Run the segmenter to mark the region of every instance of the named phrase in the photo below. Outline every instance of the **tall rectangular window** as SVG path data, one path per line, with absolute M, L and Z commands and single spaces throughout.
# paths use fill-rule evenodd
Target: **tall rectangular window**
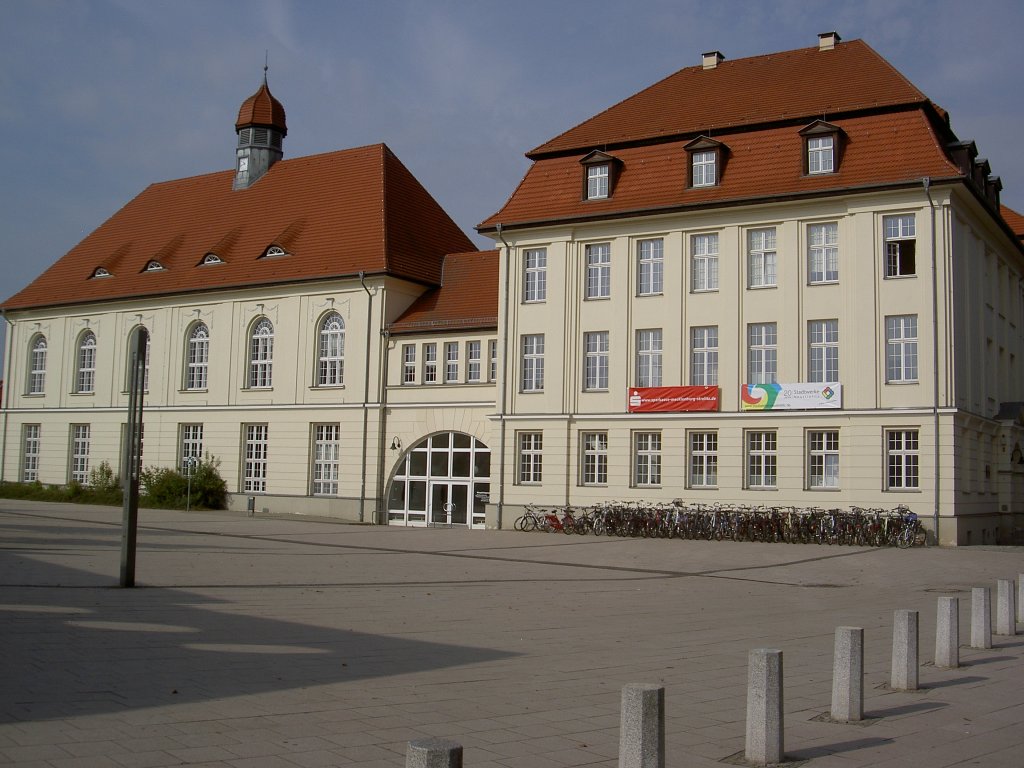
M 909 430 L 887 430 L 885 434 L 886 444 L 887 481 L 886 490 L 915 489 L 919 487 L 919 432 L 915 429 Z
M 771 383 L 776 382 L 777 370 L 777 327 L 775 323 L 759 323 L 748 325 L 748 383 L 754 384 Z
M 43 394 L 45 390 L 46 362 L 47 354 L 47 341 L 45 337 L 39 335 L 34 341 L 31 348 L 29 358 L 29 365 L 28 394 Z
M 404 344 L 402 348 L 402 384 L 414 384 L 416 381 L 416 344 Z
M 449 342 L 445 344 L 445 381 L 449 383 L 459 382 L 459 344 L 456 342 Z
M 808 484 L 811 489 L 833 489 L 839 487 L 839 432 L 835 430 L 813 430 L 808 432 Z
M 661 485 L 661 461 L 662 437 L 660 432 L 639 432 L 634 434 L 634 485 L 639 486 L 649 487 Z
M 81 485 L 87 485 L 89 481 L 91 432 L 91 425 L 87 424 L 72 425 L 72 435 L 70 480 Z
M 544 385 L 544 334 L 527 334 L 522 337 L 522 392 L 529 392 L 543 391 Z
M 190 463 L 194 466 L 202 459 L 203 451 L 203 424 L 181 424 L 180 429 L 180 460 L 179 465 L 183 474 Z
M 583 432 L 581 436 L 582 464 L 581 469 L 581 481 L 583 485 L 606 485 L 608 481 L 608 437 L 606 432 Z
M 608 298 L 610 294 L 610 244 L 606 243 L 585 245 L 586 267 L 586 280 L 585 295 L 587 299 Z
M 340 424 L 315 424 L 313 431 L 312 492 L 314 496 L 338 495 L 339 487 L 340 453 Z
M 691 237 L 692 287 L 693 292 L 718 290 L 719 282 L 718 256 L 719 238 L 717 233 L 695 235 Z
M 834 319 L 827 320 L 815 320 L 809 322 L 809 381 L 818 383 L 833 382 L 839 382 L 839 349 L 838 320 Z
M 437 383 L 437 347 L 436 343 L 428 343 L 423 345 L 423 377 L 422 379 L 424 384 Z
M 662 329 L 645 329 L 637 331 L 636 387 L 662 387 Z
M 715 185 L 717 180 L 716 167 L 716 151 L 700 151 L 692 153 L 692 178 L 694 187 L 709 186 Z
M 638 294 L 644 296 L 651 295 L 658 295 L 663 293 L 664 272 L 663 249 L 663 238 L 640 240 L 637 245 L 638 253 Z
M 689 432 L 689 485 L 693 488 L 702 488 L 717 487 L 718 441 L 717 432 L 712 431 Z
M 889 316 L 885 317 L 886 327 L 886 382 L 916 382 L 918 378 L 918 328 L 916 315 L 906 315 L 902 316 Z
M 584 386 L 586 390 L 608 390 L 609 340 L 609 334 L 606 330 L 599 332 L 588 332 L 584 334 L 585 360 L 585 381 Z
M 467 342 L 467 381 L 475 383 L 482 381 L 481 341 L 477 340 Z
M 185 385 L 187 390 L 206 390 L 208 385 L 208 372 L 210 336 L 208 327 L 203 323 L 197 323 L 190 331 L 187 344 L 187 351 L 188 359 L 186 371 L 186 381 Z
M 488 344 L 489 348 L 489 360 L 490 360 L 488 381 L 493 382 L 497 380 L 498 362 L 498 344 L 497 340 L 490 340 Z
M 542 480 L 543 438 L 541 432 L 521 432 L 519 436 L 519 484 L 540 484 Z
M 243 467 L 243 492 L 264 493 L 267 489 L 268 429 L 268 424 L 250 424 L 244 426 L 245 432 Z
M 547 253 L 545 248 L 529 249 L 524 252 L 524 302 L 541 302 L 546 300 L 546 281 Z
M 817 283 L 834 282 L 838 280 L 838 225 L 835 221 L 830 223 L 810 225 L 808 229 L 808 257 L 809 283 Z
M 747 453 L 747 488 L 777 488 L 777 435 L 774 430 L 767 431 L 750 431 L 746 433 Z
M 75 392 L 80 393 L 94 393 L 95 386 L 97 342 L 95 336 L 91 331 L 87 331 L 80 338 L 77 357 L 76 378 L 76 385 Z
M 824 136 L 822 137 L 811 137 L 807 139 L 807 148 L 808 174 L 832 173 L 834 169 L 834 148 L 835 140 L 833 136 Z
M 41 424 L 26 424 L 23 428 L 22 482 L 36 482 L 39 478 L 38 472 L 39 468 L 41 436 Z
M 886 268 L 885 276 L 889 278 L 916 275 L 916 231 L 915 216 L 911 214 L 901 215 L 883 216 L 883 225 Z
M 748 283 L 750 288 L 774 287 L 777 283 L 776 268 L 776 231 L 774 227 L 752 230 L 748 234 Z
M 605 164 L 593 165 L 587 168 L 587 199 L 601 199 L 609 197 L 609 165 Z
M 691 328 L 691 373 L 690 380 L 692 385 L 716 386 L 718 382 L 718 326 L 706 326 Z

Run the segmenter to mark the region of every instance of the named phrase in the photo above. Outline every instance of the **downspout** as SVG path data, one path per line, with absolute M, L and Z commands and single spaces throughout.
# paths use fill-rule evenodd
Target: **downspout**
M 379 517 L 375 522 L 386 525 L 388 521 L 387 510 L 387 498 L 385 492 L 385 453 L 387 406 L 387 400 L 388 386 L 387 377 L 389 370 L 390 332 L 383 327 L 383 316 L 381 320 L 380 343 L 383 352 L 378 356 L 382 361 L 383 370 L 380 375 L 380 386 L 378 400 L 380 404 L 378 439 L 377 505 Z
M 361 473 L 361 479 L 358 522 L 365 522 L 366 473 L 367 465 L 368 433 L 368 406 L 370 367 L 369 357 L 370 353 L 372 306 L 372 299 L 373 295 L 368 288 L 365 281 L 365 272 L 360 270 L 359 275 L 360 282 L 368 297 L 366 325 L 366 341 L 365 345 L 366 357 L 364 369 L 363 423 Z
M 936 227 L 935 204 L 930 192 L 930 177 L 923 177 L 922 182 L 924 191 L 928 199 L 929 205 L 931 236 L 932 297 L 933 379 L 933 404 L 932 408 L 934 439 L 934 456 L 933 525 L 936 546 L 941 540 L 939 535 L 940 517 L 941 468 L 940 461 L 940 416 L 939 412 L 940 376 L 938 363 L 939 355 L 938 276 L 937 270 L 938 262 L 936 238 Z
M 6 310 L 0 309 L 0 315 L 3 319 L 6 326 L 6 344 L 3 367 L 0 371 L 5 371 L 7 375 L 0 378 L 0 385 L 4 386 L 3 393 L 4 397 L 2 405 L 3 413 L 2 443 L 0 443 L 0 482 L 6 480 L 6 452 L 8 437 L 9 406 L 11 394 L 10 372 L 11 368 L 11 351 L 13 343 L 13 323 L 7 319 Z
M 504 325 L 502 360 L 501 391 L 499 413 L 500 424 L 499 471 L 497 514 L 497 529 L 502 529 L 504 501 L 506 454 L 506 439 L 507 427 L 506 418 L 508 383 L 508 354 L 510 330 L 509 325 L 509 285 L 511 277 L 511 247 L 502 234 L 502 226 L 499 222 L 496 227 L 497 235 L 505 247 L 506 262 L 504 287 L 503 285 Z

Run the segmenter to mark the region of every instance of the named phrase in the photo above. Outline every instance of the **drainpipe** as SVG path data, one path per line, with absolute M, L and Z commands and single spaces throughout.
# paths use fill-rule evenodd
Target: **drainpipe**
M 385 459 L 387 455 L 385 452 L 387 407 L 388 384 L 387 377 L 389 370 L 390 332 L 383 327 L 383 315 L 381 319 L 380 343 L 382 351 L 378 358 L 382 360 L 383 367 L 379 377 L 380 381 L 379 395 L 378 400 L 380 404 L 378 439 L 377 505 L 379 517 L 375 522 L 386 525 L 388 521 L 387 510 L 387 499 L 385 491 Z M 381 308 L 383 314 L 383 302 Z
M 364 271 L 359 271 L 360 282 L 368 297 L 366 324 L 366 341 L 365 345 L 366 357 L 364 368 L 364 387 L 363 406 L 361 479 L 358 522 L 365 522 L 366 473 L 367 467 L 368 427 L 368 402 L 369 392 L 370 362 L 369 358 L 370 352 L 372 309 L 372 294 L 366 284 Z
M 501 389 L 499 413 L 500 425 L 499 472 L 497 515 L 497 528 L 502 529 L 504 502 L 506 453 L 506 439 L 507 427 L 506 418 L 508 383 L 508 354 L 510 330 L 509 325 L 509 285 L 511 277 L 511 247 L 502 234 L 502 226 L 499 222 L 496 227 L 497 235 L 505 247 L 506 264 L 503 291 L 503 299 L 505 320 L 504 325 L 502 361 Z
M 933 524 L 936 546 L 940 543 L 939 529 L 940 523 L 940 496 L 941 484 L 940 443 L 939 384 L 940 378 L 938 362 L 939 348 L 938 289 L 936 227 L 935 204 L 930 192 L 930 177 L 923 177 L 922 182 L 924 191 L 928 199 L 929 205 L 931 236 L 932 297 L 933 377 L 933 404 L 932 408 L 934 439 L 934 459 Z
M 6 327 L 6 346 L 4 358 L 4 364 L 0 371 L 8 374 L 0 378 L 0 382 L 3 386 L 3 401 L 0 405 L 3 409 L 3 419 L 2 442 L 0 442 L 0 481 L 4 481 L 6 477 L 6 453 L 8 438 L 9 407 L 11 395 L 11 388 L 12 384 L 10 375 L 11 367 L 11 352 L 13 341 L 13 323 L 7 319 L 6 310 L 0 309 L 0 315 L 3 319 Z

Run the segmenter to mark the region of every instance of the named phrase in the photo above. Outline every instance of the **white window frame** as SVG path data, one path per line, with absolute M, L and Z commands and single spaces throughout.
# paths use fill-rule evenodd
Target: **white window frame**
M 611 254 L 611 243 L 595 243 L 585 245 L 586 275 L 585 298 L 589 300 L 610 298 Z
M 638 241 L 637 245 L 638 275 L 637 279 L 638 289 L 638 295 L 643 296 L 662 295 L 664 288 L 664 242 L 662 238 L 653 238 Z
M 317 423 L 312 425 L 311 496 L 337 496 L 339 492 L 340 464 L 340 425 L 336 423 Z
M 807 481 L 809 490 L 834 490 L 840 488 L 840 442 L 839 431 L 835 429 L 807 430 Z
M 524 284 L 523 303 L 538 303 L 546 301 L 547 248 L 524 250 Z
M 489 351 L 489 370 L 488 381 L 493 382 L 497 380 L 498 362 L 498 341 L 493 339 L 488 341 Z
M 580 484 L 584 486 L 606 486 L 608 482 L 608 433 L 601 431 L 589 431 L 580 433 L 580 448 L 581 452 L 580 473 Z
M 919 369 L 918 350 L 918 316 L 914 315 L 885 316 L 886 344 L 886 383 L 917 383 Z
M 522 485 L 538 485 L 542 483 L 543 463 L 543 432 L 520 432 L 518 436 L 519 460 L 518 483 Z
M 748 370 L 747 383 L 754 384 L 774 383 L 777 381 L 778 341 L 777 323 L 752 323 L 748 325 Z
M 703 233 L 691 235 L 691 249 L 692 292 L 699 292 L 717 291 L 719 287 L 719 265 L 718 261 L 719 243 L 719 233 Z
M 636 331 L 636 387 L 662 387 L 663 338 L 662 329 L 657 329 L 641 329 Z
M 482 343 L 478 340 L 471 340 L 467 342 L 467 381 L 471 383 L 478 383 L 482 381 Z
M 690 384 L 696 386 L 718 386 L 718 326 L 697 326 L 691 328 L 690 338 L 691 344 L 691 355 Z
M 633 479 L 635 487 L 660 487 L 662 483 L 662 433 L 658 431 L 639 431 L 634 433 L 633 443 L 634 449 L 634 474 Z
M 839 382 L 839 338 L 838 319 L 809 320 L 808 327 L 808 381 L 814 383 L 830 383 Z
M 838 282 L 839 277 L 839 255 L 838 222 L 833 222 L 808 225 L 808 279 L 810 284 L 821 284 Z
M 70 481 L 84 486 L 89 484 L 91 436 L 91 424 L 72 424 L 71 429 L 71 451 L 69 471 Z
M 208 326 L 200 321 L 192 326 L 187 341 L 187 356 L 185 390 L 190 391 L 206 391 L 208 386 L 209 352 L 210 335 Z
M 609 382 L 609 331 L 604 331 L 584 332 L 584 391 L 607 391 Z
M 774 226 L 749 230 L 747 234 L 748 250 L 748 285 L 749 289 L 772 288 L 777 286 L 777 231 Z
M 920 433 L 918 429 L 886 429 L 884 433 L 885 473 L 885 491 L 917 491 L 920 486 Z
M 40 395 L 45 393 L 45 386 L 48 343 L 46 337 L 38 333 L 33 340 L 29 352 L 28 380 L 27 393 L 31 395 Z
M 79 338 L 76 356 L 77 363 L 76 368 L 76 381 L 75 392 L 79 394 L 94 394 L 95 388 L 97 345 L 97 339 L 94 332 L 87 330 Z
M 699 187 L 714 186 L 717 182 L 717 152 L 713 150 L 692 151 L 692 187 Z
M 21 478 L 22 482 L 39 482 L 39 468 L 41 448 L 41 424 L 24 424 L 22 431 L 22 461 Z
M 600 199 L 605 199 L 609 197 L 610 185 L 610 164 L 605 163 L 587 166 L 587 200 Z
M 545 343 L 544 334 L 524 334 L 521 338 L 522 370 L 521 391 L 525 393 L 544 391 L 544 347 Z
M 320 324 L 318 336 L 318 350 L 317 387 L 340 387 L 344 385 L 345 342 L 346 328 L 344 318 L 337 312 L 331 312 L 324 317 Z
M 403 344 L 402 351 L 402 384 L 405 385 L 415 384 L 417 368 L 416 361 L 416 344 Z
M 445 383 L 459 383 L 459 362 L 459 342 L 446 342 L 444 346 L 445 358 Z
M 242 491 L 246 493 L 265 493 L 267 489 L 267 478 L 269 435 L 268 424 L 243 424 L 244 435 L 242 465 L 243 474 Z
M 203 423 L 181 423 L 179 427 L 179 466 L 183 472 L 189 460 L 193 459 L 197 462 L 202 460 L 204 427 Z
M 778 477 L 778 438 L 776 430 L 750 430 L 745 433 L 746 463 L 746 487 L 750 489 L 777 489 Z
M 249 338 L 248 388 L 253 389 L 271 389 L 273 384 L 273 363 L 274 327 L 270 319 L 264 316 L 253 323 Z
M 718 466 L 718 432 L 714 430 L 696 430 L 688 433 L 687 441 L 688 447 L 688 488 L 717 488 Z
M 916 276 L 916 218 L 914 214 L 896 214 L 882 216 L 882 225 L 884 242 L 885 272 L 885 279 L 909 277 Z M 905 261 L 911 261 L 913 269 L 909 269 Z
M 438 380 L 437 371 L 437 344 L 432 342 L 423 344 L 423 375 L 422 380 L 424 384 L 436 384 Z
M 808 174 L 813 175 L 833 173 L 835 169 L 835 135 L 830 135 L 815 137 L 807 137 L 807 152 Z

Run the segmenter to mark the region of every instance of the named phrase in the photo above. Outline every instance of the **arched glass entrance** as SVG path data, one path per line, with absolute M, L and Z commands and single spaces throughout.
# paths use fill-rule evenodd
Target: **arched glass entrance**
M 487 446 L 470 435 L 453 431 L 431 435 L 412 447 L 401 461 L 393 477 L 388 494 L 388 522 L 392 525 L 422 526 L 433 525 L 464 526 L 483 529 L 485 522 L 484 507 L 490 490 L 490 452 Z

